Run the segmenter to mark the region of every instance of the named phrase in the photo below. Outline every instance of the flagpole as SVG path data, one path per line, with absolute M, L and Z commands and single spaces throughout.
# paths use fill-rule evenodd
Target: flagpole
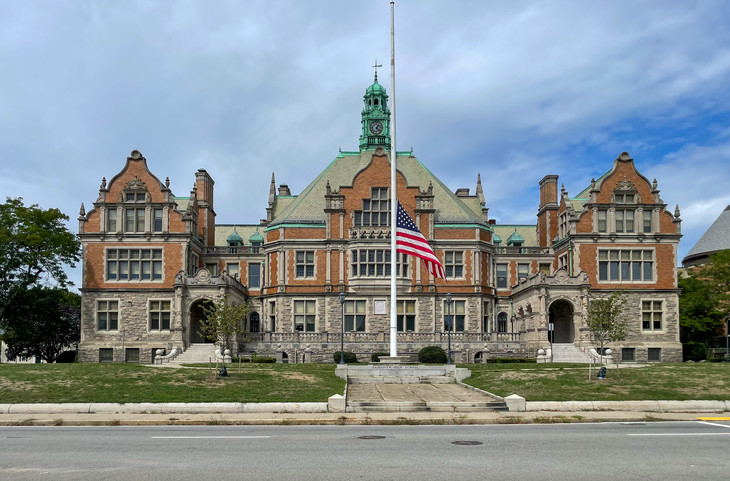
M 396 228 L 397 212 L 396 171 L 397 150 L 396 149 L 396 113 L 395 90 L 395 58 L 394 23 L 394 0 L 391 0 L 390 4 L 391 8 L 391 119 L 390 127 L 391 143 L 391 287 L 390 318 L 390 357 L 397 357 L 397 292 L 396 285 L 397 267 Z

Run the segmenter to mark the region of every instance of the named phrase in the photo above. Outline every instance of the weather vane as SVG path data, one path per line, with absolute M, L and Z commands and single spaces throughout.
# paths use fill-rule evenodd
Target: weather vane
M 375 65 L 371 66 L 375 68 L 375 81 L 377 81 L 377 69 L 378 67 L 382 67 L 382 65 L 377 63 L 377 59 L 376 59 L 374 64 Z

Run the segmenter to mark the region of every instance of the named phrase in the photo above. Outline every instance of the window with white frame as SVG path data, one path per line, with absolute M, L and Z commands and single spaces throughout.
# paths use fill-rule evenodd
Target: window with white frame
M 235 279 L 239 279 L 240 273 L 240 268 L 239 263 L 227 263 L 226 266 L 226 271 L 229 276 L 235 278 Z
M 634 210 L 629 210 L 617 209 L 615 212 L 615 223 L 616 227 L 615 232 L 618 233 L 635 233 L 634 218 Z
M 603 209 L 597 210 L 597 230 L 599 233 L 603 233 L 607 232 L 607 210 Z
M 362 199 L 362 209 L 354 211 L 354 226 L 389 226 L 390 210 L 390 202 L 388 193 L 389 189 L 385 187 L 371 187 L 371 197 L 367 199 Z
M 148 313 L 149 321 L 149 330 L 152 331 L 170 330 L 171 310 L 171 302 L 168 300 L 151 300 L 149 303 L 149 309 Z
M 102 331 L 114 331 L 118 330 L 119 310 L 119 300 L 98 300 L 96 304 L 97 330 Z
M 449 331 L 449 324 L 452 324 L 451 332 L 463 332 L 465 329 L 465 301 L 461 300 L 453 300 L 449 308 L 444 300 L 444 330 Z
M 111 281 L 152 281 L 161 280 L 163 276 L 163 254 L 162 249 L 106 249 L 106 280 Z
M 212 276 L 217 276 L 218 274 L 218 264 L 216 263 L 206 263 L 205 266 L 206 268 Z
M 631 204 L 635 203 L 636 195 L 633 193 L 616 193 L 614 194 L 615 198 L 615 202 L 618 204 Z
M 352 277 L 389 277 L 391 266 L 389 249 L 354 249 L 352 256 Z M 408 256 L 397 253 L 397 277 L 406 277 L 408 273 L 409 261 Z
M 527 263 L 518 263 L 517 268 L 518 279 L 521 280 L 527 278 L 529 274 L 529 264 Z
M 649 210 L 644 210 L 643 212 L 642 210 L 643 227 L 642 231 L 645 233 L 651 233 L 652 231 L 652 212 Z
M 662 330 L 663 326 L 662 320 L 663 320 L 663 304 L 661 300 L 642 300 L 641 310 L 642 312 L 642 330 L 647 331 L 657 331 Z
M 146 192 L 126 192 L 125 195 L 125 202 L 133 202 L 142 203 L 146 201 Z
M 400 332 L 415 332 L 416 320 L 415 300 L 402 300 L 397 302 L 397 330 Z
M 124 208 L 125 220 L 125 229 L 124 229 L 126 233 L 141 233 L 145 232 L 145 208 Z
M 316 301 L 296 300 L 298 301 L 294 301 L 294 316 L 295 330 L 305 332 L 315 332 L 316 312 Z
M 490 301 L 484 301 L 483 305 L 482 318 L 482 332 L 489 332 L 490 317 L 490 313 L 491 305 Z
M 464 272 L 463 251 L 445 251 L 444 256 L 444 266 L 446 278 L 464 278 Z
M 503 289 L 508 287 L 508 264 L 504 263 L 496 263 L 496 283 L 498 289 Z
M 117 209 L 112 209 L 107 211 L 107 215 L 106 230 L 109 233 L 113 233 L 117 232 Z
M 153 232 L 163 232 L 163 208 L 154 208 L 152 212 L 153 214 Z
M 314 251 L 297 251 L 295 254 L 295 266 L 296 278 L 315 278 Z
M 344 329 L 348 332 L 364 332 L 366 329 L 366 300 L 351 300 L 349 301 L 345 301 L 344 306 Z
M 260 288 L 261 284 L 261 264 L 257 263 L 248 263 L 248 275 L 249 279 L 248 288 Z
M 599 249 L 598 253 L 599 273 L 599 281 L 606 282 L 651 282 L 654 278 L 654 251 L 650 249 Z

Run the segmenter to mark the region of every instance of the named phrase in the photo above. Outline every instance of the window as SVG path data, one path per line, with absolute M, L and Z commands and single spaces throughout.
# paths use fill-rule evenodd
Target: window
M 269 305 L 269 315 L 270 331 L 275 333 L 276 329 L 276 306 L 275 302 L 270 302 Z
M 195 253 L 191 253 L 190 260 L 190 264 L 188 270 L 188 274 L 193 276 L 196 272 L 200 264 L 200 260 L 198 255 Z
M 227 263 L 226 266 L 226 270 L 227 274 L 231 277 L 234 277 L 235 279 L 239 279 L 240 271 L 239 264 L 237 263 Z
M 113 362 L 113 348 L 100 348 L 99 351 L 99 362 Z
M 496 264 L 497 288 L 508 288 L 508 264 Z
M 490 309 L 490 302 L 486 300 L 483 304 L 482 332 L 489 332 Z
M 97 326 L 99 331 L 107 331 L 118 330 L 119 302 L 115 300 L 99 300 L 97 303 Z
M 498 314 L 497 321 L 497 332 L 507 332 L 507 313 L 505 312 L 501 312 Z
M 107 269 L 106 276 L 106 280 L 135 281 L 140 281 L 161 280 L 163 276 L 162 263 L 162 249 L 108 249 L 106 252 L 107 260 L 106 265 Z
M 261 268 L 261 264 L 257 263 L 251 263 L 248 265 L 249 283 L 248 288 L 260 288 L 261 283 L 260 274 Z
M 517 266 L 518 279 L 521 280 L 527 278 L 529 274 L 529 264 L 523 263 L 519 263 Z
M 365 332 L 365 323 L 366 301 L 362 300 L 356 301 L 345 301 L 344 306 L 344 330 L 350 332 L 350 331 Z
M 149 327 L 150 331 L 168 330 L 170 329 L 171 309 L 171 301 L 150 301 L 149 306 Z
M 567 269 L 568 267 L 568 255 L 566 252 L 565 254 L 561 254 L 558 258 L 558 269 L 563 268 Z
M 635 348 L 622 348 L 622 362 L 634 362 L 635 360 Z
M 402 301 L 397 301 L 397 330 L 400 332 L 411 332 L 415 331 L 415 321 L 416 317 L 415 304 L 415 300 L 406 300 Z
M 652 281 L 654 277 L 653 272 L 653 268 L 654 264 L 653 260 L 654 254 L 653 250 L 610 249 L 610 250 L 598 250 L 599 266 L 599 281 L 612 282 L 645 282 Z
M 249 332 L 259 332 L 260 330 L 260 317 L 258 312 L 252 312 L 250 315 L 249 320 L 250 328 Z
M 311 332 L 315 332 L 315 323 L 316 301 L 294 301 L 294 315 L 295 329 L 298 331 Z
M 114 234 L 117 230 L 117 209 L 107 210 L 107 222 L 106 231 Z
M 607 230 L 607 211 L 605 210 L 598 210 L 597 215 L 598 216 L 597 229 L 599 233 L 605 233 Z
M 631 193 L 632 194 L 615 194 L 615 202 L 618 204 L 631 204 L 635 202 L 635 194 Z
M 314 251 L 297 251 L 295 254 L 295 260 L 296 278 L 314 278 L 315 274 L 314 257 Z
M 642 212 L 643 222 L 643 232 L 646 233 L 651 233 L 652 231 L 652 212 L 646 210 Z
M 139 363 L 139 348 L 126 348 L 125 353 L 125 362 Z
M 206 268 L 212 276 L 217 276 L 218 274 L 218 267 L 217 263 L 206 263 L 205 266 Z
M 362 210 L 358 210 L 354 211 L 354 226 L 389 226 L 390 210 L 390 201 L 388 198 L 388 188 L 380 187 L 371 187 L 371 197 L 368 199 L 362 199 Z
M 389 249 L 355 249 L 353 252 L 352 277 L 389 277 L 391 266 Z M 408 257 L 399 253 L 397 256 L 397 273 L 398 277 L 406 277 L 408 273 Z
M 155 208 L 153 211 L 153 232 L 163 232 L 163 209 L 159 208 Z
M 634 210 L 623 210 L 617 209 L 615 212 L 616 229 L 616 233 L 634 233 Z
M 545 274 L 546 275 L 550 275 L 551 265 L 550 263 L 540 263 L 539 266 L 539 271 Z
M 125 232 L 130 233 L 141 233 L 145 231 L 145 208 L 127 208 L 124 210 L 125 214 Z
M 650 362 L 661 362 L 661 348 L 648 348 L 647 356 L 647 360 Z
M 146 200 L 146 193 L 144 192 L 138 192 L 134 193 L 132 192 L 129 192 L 125 193 L 125 202 L 145 202 Z
M 662 306 L 662 301 L 654 300 L 642 300 L 642 330 L 651 331 L 662 330 L 662 317 L 663 313 Z
M 254 240 L 252 241 L 251 242 L 251 252 L 254 253 L 259 253 L 260 251 L 260 247 L 262 246 L 263 242 L 263 241 L 258 240 Z
M 444 266 L 446 278 L 464 278 L 463 251 L 446 251 L 444 258 Z
M 465 325 L 465 301 L 454 300 L 450 307 L 450 313 L 445 300 L 444 303 L 444 328 L 446 331 L 450 330 L 453 332 L 463 332 Z

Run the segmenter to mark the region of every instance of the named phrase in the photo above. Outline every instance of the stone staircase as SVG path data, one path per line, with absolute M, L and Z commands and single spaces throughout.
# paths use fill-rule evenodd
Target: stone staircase
M 215 344 L 209 343 L 196 343 L 190 345 L 185 351 L 170 362 L 175 364 L 208 363 L 211 358 L 215 363 Z
M 552 348 L 553 348 L 552 353 L 553 357 L 552 361 L 558 363 L 586 363 L 595 362 L 588 353 L 584 352 L 571 343 L 553 343 Z

